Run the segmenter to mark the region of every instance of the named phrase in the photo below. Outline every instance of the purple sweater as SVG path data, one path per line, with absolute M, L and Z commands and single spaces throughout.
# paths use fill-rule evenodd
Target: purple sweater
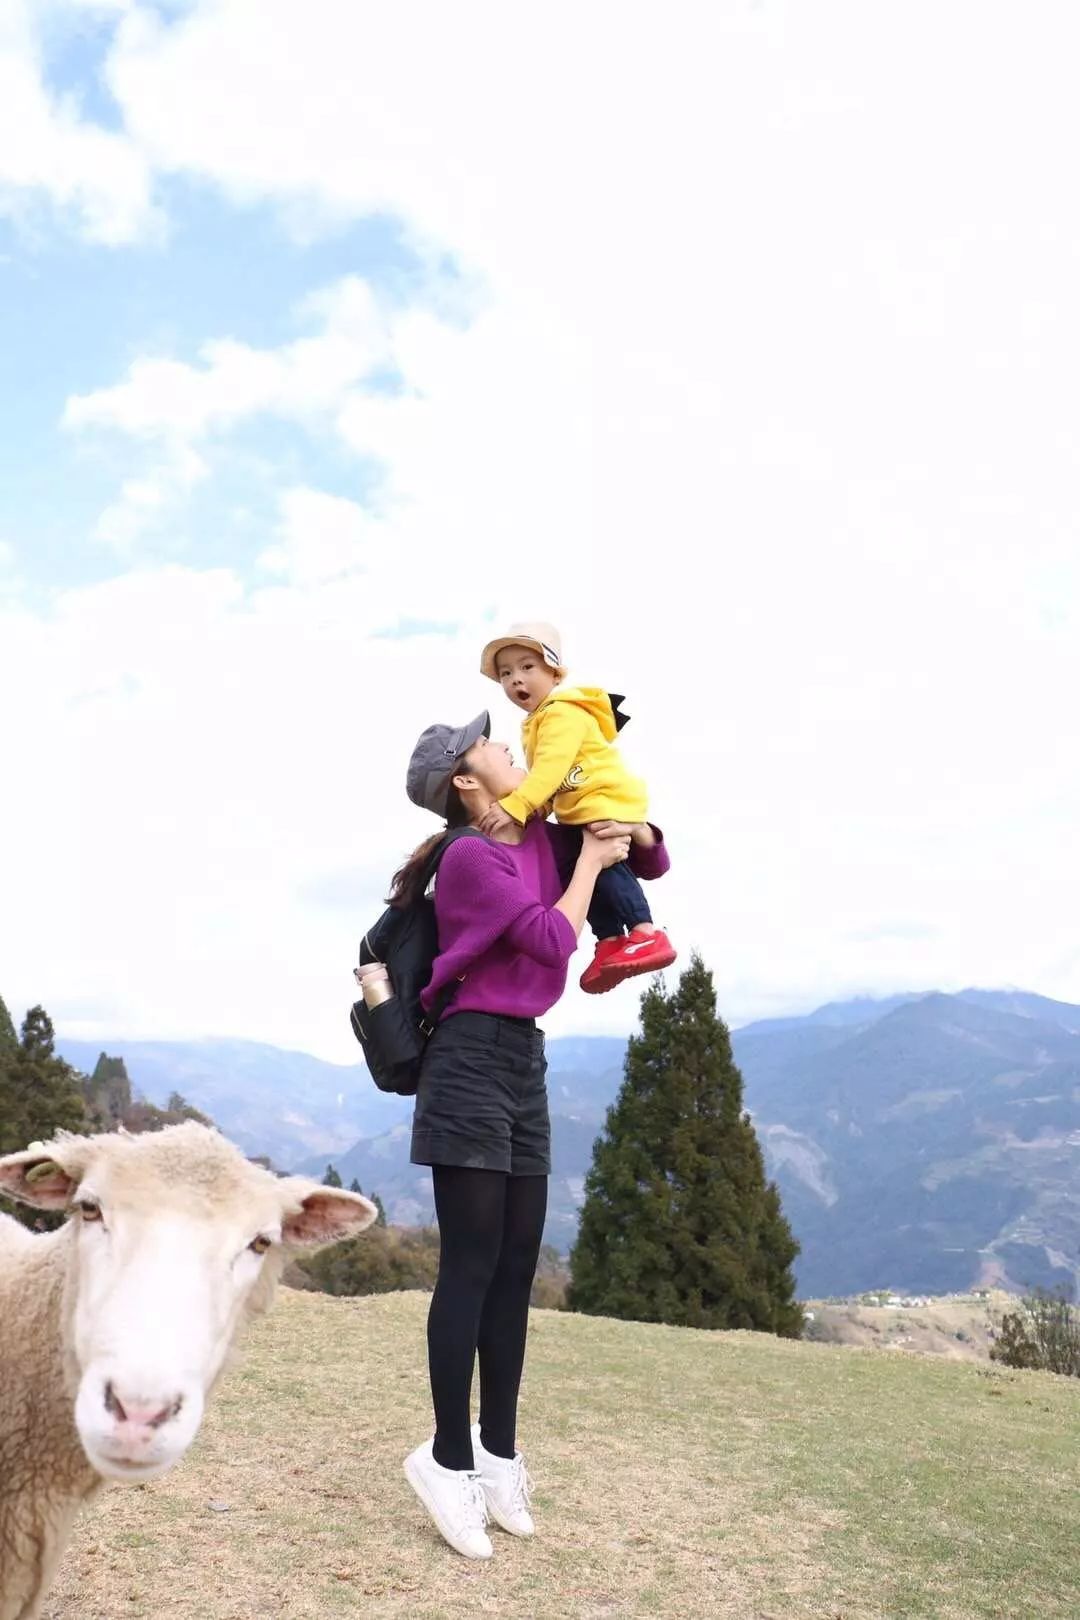
M 512 845 L 479 838 L 461 838 L 450 845 L 440 863 L 434 891 L 439 947 L 430 983 L 420 999 L 427 1008 L 435 994 L 452 979 L 464 978 L 444 1017 L 467 1010 L 521 1017 L 540 1017 L 558 1001 L 565 987 L 568 963 L 578 944 L 572 926 L 555 905 L 567 888 L 559 870 L 572 862 L 577 839 L 574 831 L 549 822 L 530 821 L 520 844 Z M 638 879 L 649 880 L 665 874 L 670 863 L 660 832 L 654 846 L 632 844 L 628 865 Z

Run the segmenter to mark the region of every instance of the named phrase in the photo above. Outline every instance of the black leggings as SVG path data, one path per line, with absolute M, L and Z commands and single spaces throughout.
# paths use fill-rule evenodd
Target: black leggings
M 544 1175 L 509 1176 L 503 1172 L 434 1164 L 432 1173 L 441 1244 L 439 1270 L 428 1318 L 429 1370 L 436 1424 L 433 1456 L 444 1468 L 470 1471 L 474 1464 L 469 1418 L 474 1359 L 479 1355 L 481 1439 L 486 1450 L 510 1459 L 516 1452 L 516 1410 L 524 1357 L 529 1299 L 541 1243 L 546 1210 L 548 1178 Z

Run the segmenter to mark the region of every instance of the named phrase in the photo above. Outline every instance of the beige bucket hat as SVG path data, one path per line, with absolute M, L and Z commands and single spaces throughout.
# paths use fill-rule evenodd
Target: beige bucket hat
M 512 624 L 507 632 L 489 642 L 484 649 L 481 661 L 481 672 L 491 680 L 498 682 L 496 663 L 499 652 L 510 646 L 524 646 L 536 651 L 547 665 L 560 674 L 566 673 L 562 658 L 561 637 L 559 631 L 549 623 L 535 621 Z

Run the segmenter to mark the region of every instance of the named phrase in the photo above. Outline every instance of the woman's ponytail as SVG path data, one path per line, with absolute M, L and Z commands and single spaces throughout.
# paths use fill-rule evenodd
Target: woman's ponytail
M 446 827 L 427 839 L 415 849 L 394 875 L 387 904 L 396 908 L 406 908 L 422 897 L 420 886 L 425 869 L 435 849 L 448 830 L 467 825 L 468 817 L 456 788 L 451 782 L 448 795 Z

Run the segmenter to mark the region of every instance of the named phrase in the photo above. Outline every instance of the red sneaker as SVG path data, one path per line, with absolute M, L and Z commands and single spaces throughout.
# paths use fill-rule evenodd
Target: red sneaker
M 609 975 L 608 966 L 611 960 L 622 948 L 626 942 L 624 936 L 620 936 L 598 941 L 593 959 L 581 977 L 580 986 L 585 993 L 594 994 L 604 993 L 620 981 L 622 974 Z
M 621 944 L 621 949 L 609 965 L 609 971 L 621 970 L 623 978 L 661 970 L 673 964 L 677 958 L 677 953 L 663 930 L 649 925 L 638 925 Z
M 644 925 L 635 928 L 628 936 L 599 942 L 592 962 L 580 981 L 582 989 L 591 994 L 605 993 L 628 978 L 662 970 L 675 962 L 677 954 L 665 933 L 660 929 Z

